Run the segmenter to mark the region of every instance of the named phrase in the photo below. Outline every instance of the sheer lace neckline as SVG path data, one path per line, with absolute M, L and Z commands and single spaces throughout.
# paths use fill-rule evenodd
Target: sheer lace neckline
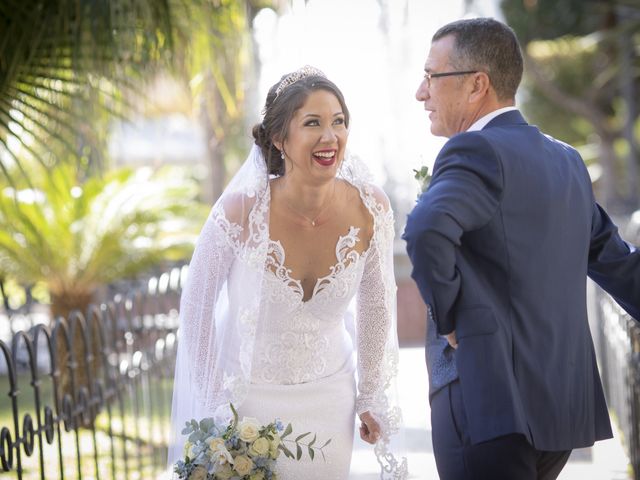
M 305 292 L 301 281 L 291 276 L 292 270 L 285 265 L 286 256 L 284 248 L 279 240 L 269 240 L 269 247 L 267 257 L 267 270 L 273 274 L 276 278 L 290 289 L 298 297 L 300 304 L 305 305 L 311 303 L 317 296 L 321 292 L 331 285 L 339 275 L 350 267 L 356 265 L 358 261 L 366 256 L 368 250 L 361 253 L 354 248 L 359 239 L 360 228 L 351 225 L 347 234 L 338 238 L 335 249 L 336 263 L 330 267 L 327 275 L 317 278 L 310 295 Z

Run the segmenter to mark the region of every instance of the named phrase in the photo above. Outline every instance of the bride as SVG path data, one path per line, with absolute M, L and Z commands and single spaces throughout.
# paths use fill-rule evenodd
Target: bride
M 241 416 L 254 417 L 264 425 L 277 418 L 293 425 L 294 433 L 315 432 L 319 442 L 331 438 L 321 457 L 296 461 L 280 456 L 277 463 L 278 479 L 348 479 L 353 444 L 355 415 L 360 416 L 360 437 L 373 445 L 381 470 L 380 478 L 407 478 L 406 459 L 395 456 L 391 447 L 400 426 L 400 412 L 393 395 L 398 357 L 393 269 L 393 215 L 384 192 L 368 182 L 365 166 L 344 156 L 350 116 L 341 91 L 319 71 L 309 66 L 284 76 L 268 91 L 263 121 L 252 129 L 255 142 L 248 158 L 215 205 L 200 235 L 189 269 L 189 278 L 181 299 L 179 340 L 172 410 L 173 437 L 169 455 L 171 464 L 183 455 L 180 431 L 188 419 L 212 416 L 223 422 L 230 418 L 229 403 L 233 404 Z

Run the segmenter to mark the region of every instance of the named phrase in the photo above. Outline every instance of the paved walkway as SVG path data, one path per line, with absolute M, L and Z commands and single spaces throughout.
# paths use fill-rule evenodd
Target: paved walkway
M 438 479 L 431 443 L 430 416 L 427 398 L 427 376 L 423 348 L 402 348 L 400 355 L 400 371 L 399 386 L 406 429 L 406 444 L 411 479 L 432 480 Z M 593 447 L 574 451 L 567 465 L 558 480 L 629 480 L 628 460 L 618 439 L 618 437 L 610 440 L 599 442 Z M 377 474 L 377 465 L 370 446 L 359 440 L 355 444 L 350 480 L 374 480 L 380 478 Z

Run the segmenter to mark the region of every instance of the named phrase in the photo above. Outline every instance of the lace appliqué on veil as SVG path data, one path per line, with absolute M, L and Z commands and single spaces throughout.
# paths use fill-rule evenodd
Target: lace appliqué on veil
M 224 233 L 222 237 L 233 254 L 233 258 L 244 266 L 245 275 L 253 272 L 252 279 L 260 278 L 268 245 L 268 226 L 269 196 L 263 184 L 261 189 L 264 194 L 260 195 L 260 183 L 255 183 L 245 195 L 253 206 L 242 225 L 229 219 L 222 203 L 217 203 L 212 212 L 212 219 L 217 227 Z M 238 361 L 239 371 L 232 364 L 222 371 L 222 382 L 216 378 L 215 385 L 214 405 L 210 407 L 220 417 L 228 417 L 230 413 L 228 403 L 241 404 L 249 389 L 249 379 L 251 375 L 254 345 L 260 313 L 259 296 L 252 299 L 250 297 L 236 308 L 237 321 L 243 334 L 239 336 Z M 260 281 L 254 280 L 254 284 L 259 285 Z

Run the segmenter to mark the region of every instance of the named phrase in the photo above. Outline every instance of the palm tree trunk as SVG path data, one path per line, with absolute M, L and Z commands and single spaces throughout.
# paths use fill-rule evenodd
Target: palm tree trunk
M 216 125 L 214 118 L 224 118 L 224 111 L 222 115 L 216 115 L 212 119 L 212 112 L 208 109 L 216 109 L 223 104 L 218 97 L 215 83 L 211 77 L 206 80 L 206 87 L 209 91 L 202 97 L 200 107 L 200 119 L 206 139 L 207 157 L 209 161 L 209 178 L 207 191 L 205 200 L 211 204 L 215 202 L 221 195 L 226 182 L 225 147 L 224 128 L 220 125 Z M 213 99 L 212 103 L 208 104 L 207 99 Z
M 89 327 L 88 338 L 88 343 L 78 322 L 71 319 L 71 312 L 76 311 L 86 313 L 93 298 L 93 291 L 63 291 L 51 294 L 51 310 L 52 318 L 62 317 L 67 319 L 69 328 L 72 333 L 71 346 L 74 355 L 75 363 L 70 363 L 71 353 L 64 338 L 58 338 L 57 349 L 55 353 L 58 369 L 60 373 L 58 394 L 60 400 L 67 394 L 76 402 L 78 401 L 80 388 L 86 388 L 89 394 L 92 390 L 91 379 L 99 378 L 100 359 L 98 336 Z M 91 426 L 98 412 L 87 412 L 84 418 L 89 421 L 82 426 Z
M 93 299 L 93 291 L 85 291 L 73 290 L 71 291 L 51 292 L 51 306 L 50 306 L 52 317 L 55 318 L 59 316 L 68 319 L 72 311 L 77 310 L 81 312 L 85 312 Z

